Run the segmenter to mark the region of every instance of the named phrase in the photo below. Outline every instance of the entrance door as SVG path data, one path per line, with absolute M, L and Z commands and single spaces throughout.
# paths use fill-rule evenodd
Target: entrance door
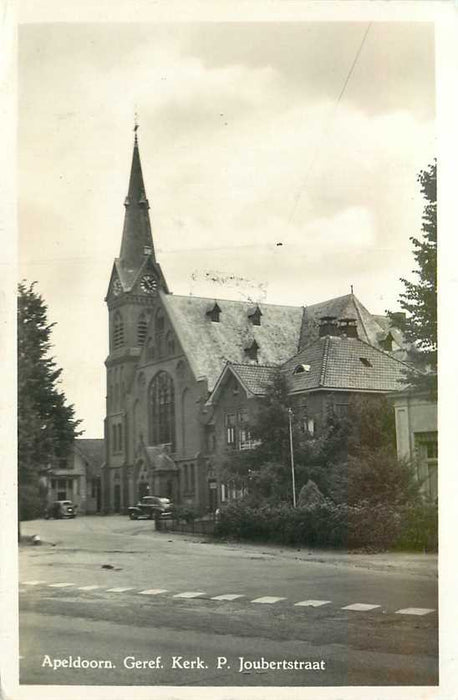
M 119 513 L 121 509 L 121 488 L 120 484 L 115 484 L 114 487 L 114 512 Z

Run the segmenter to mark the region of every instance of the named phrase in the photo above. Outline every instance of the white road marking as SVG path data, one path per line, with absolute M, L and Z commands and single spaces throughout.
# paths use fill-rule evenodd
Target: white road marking
M 49 587 L 60 588 L 68 587 L 76 585 L 73 583 L 56 583 L 54 584 L 49 584 Z
M 88 586 L 79 587 L 78 591 L 79 590 L 86 591 L 93 590 L 101 588 L 101 586 L 99 585 L 86 585 Z
M 46 583 L 44 582 L 46 581 L 24 581 L 26 582 L 21 582 L 21 585 L 29 585 L 33 586 Z
M 333 601 L 325 600 L 304 600 L 306 601 L 301 601 L 294 604 L 295 606 L 314 607 L 318 607 L 327 604 L 331 603 Z
M 286 600 L 286 598 L 284 597 L 265 596 L 252 600 L 251 603 L 272 604 L 282 600 Z
M 396 611 L 396 614 L 419 615 L 425 615 L 435 611 L 433 610 L 435 609 L 419 608 L 404 608 L 406 609 L 401 609 Z
M 156 595 L 167 592 L 167 589 L 148 589 L 146 590 L 141 591 L 138 593 L 145 595 Z
M 368 604 L 360 603 L 356 603 L 344 607 L 342 608 L 343 610 L 364 611 L 368 611 L 377 608 L 381 607 L 380 605 Z
M 222 594 L 224 595 L 220 595 L 212 597 L 213 600 L 226 600 L 231 601 L 241 597 L 244 597 L 243 594 Z
M 181 598 L 194 598 L 205 594 L 205 592 L 197 592 L 187 591 L 189 592 L 185 592 L 178 594 L 176 594 L 172 597 Z
M 133 587 L 116 587 L 107 589 L 106 588 L 107 592 L 124 592 L 129 590 L 133 590 Z

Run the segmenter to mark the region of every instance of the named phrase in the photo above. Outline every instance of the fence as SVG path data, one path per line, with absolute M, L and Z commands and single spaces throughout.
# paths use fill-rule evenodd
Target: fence
M 215 519 L 196 519 L 188 522 L 183 520 L 169 519 L 156 520 L 156 530 L 161 531 L 173 531 L 193 534 L 212 535 L 215 530 Z

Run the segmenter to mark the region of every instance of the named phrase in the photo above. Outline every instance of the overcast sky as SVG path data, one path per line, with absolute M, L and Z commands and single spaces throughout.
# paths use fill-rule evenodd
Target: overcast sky
M 102 437 L 103 426 L 108 317 L 104 300 L 114 258 L 119 252 L 132 149 L 134 113 L 139 112 L 139 143 L 157 256 L 173 293 L 225 298 L 252 298 L 273 303 L 304 305 L 348 293 L 352 283 L 359 300 L 374 314 L 393 309 L 402 286 L 398 277 L 412 277 L 411 235 L 419 235 L 422 206 L 416 176 L 436 156 L 434 120 L 434 37 L 432 25 L 424 23 L 335 23 L 23 25 L 19 32 L 19 212 L 21 277 L 36 281 L 49 307 L 49 319 L 58 323 L 53 332 L 54 356 L 64 371 L 63 388 L 82 419 L 86 437 Z

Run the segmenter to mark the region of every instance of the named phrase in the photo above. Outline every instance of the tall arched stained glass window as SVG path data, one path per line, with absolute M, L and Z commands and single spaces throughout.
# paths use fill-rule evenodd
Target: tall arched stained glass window
M 150 386 L 149 394 L 150 414 L 150 440 L 152 445 L 163 444 L 171 444 L 173 451 L 175 444 L 175 408 L 174 387 L 172 378 L 166 371 L 160 371 L 154 378 Z

